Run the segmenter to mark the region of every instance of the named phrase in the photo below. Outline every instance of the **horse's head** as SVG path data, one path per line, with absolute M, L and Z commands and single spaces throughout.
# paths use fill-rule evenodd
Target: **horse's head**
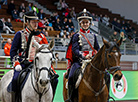
M 53 57 L 51 52 L 51 48 L 52 49 L 54 45 L 54 41 L 51 41 L 49 45 L 44 45 L 40 46 L 39 44 L 39 48 L 37 48 L 36 54 L 34 62 L 34 66 L 35 76 L 36 79 L 38 84 L 43 87 L 47 86 L 46 85 L 50 80 L 49 75 L 51 68 L 52 57 Z
M 110 73 L 112 74 L 115 81 L 120 80 L 122 77 L 122 73 L 120 67 L 121 69 L 120 65 L 120 61 L 121 55 L 119 47 L 121 45 L 122 39 L 121 39 L 117 42 L 107 42 L 107 41 L 103 39 L 103 41 L 105 49 L 105 61 L 104 59 L 105 66 Z

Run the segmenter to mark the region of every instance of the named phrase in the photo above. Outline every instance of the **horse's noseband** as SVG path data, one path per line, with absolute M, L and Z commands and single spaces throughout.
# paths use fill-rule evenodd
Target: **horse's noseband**
M 121 67 L 119 66 L 113 66 L 115 67 L 110 67 L 108 70 L 112 75 L 119 70 L 121 70 Z M 115 71 L 112 71 L 113 70 Z
M 40 73 L 42 70 L 47 70 L 50 74 L 50 69 L 49 71 L 50 67 L 49 69 L 47 67 L 43 67 L 40 69 Z

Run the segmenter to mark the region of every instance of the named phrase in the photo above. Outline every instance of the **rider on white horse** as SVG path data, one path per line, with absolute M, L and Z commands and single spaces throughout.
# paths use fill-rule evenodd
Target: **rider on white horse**
M 31 64 L 34 59 L 35 54 L 36 50 L 36 46 L 35 48 L 33 41 L 35 41 L 39 43 L 40 44 L 48 44 L 46 37 L 41 33 L 40 33 L 37 31 L 36 31 L 38 27 L 38 24 L 39 20 L 37 16 L 34 11 L 28 11 L 30 12 L 26 12 L 24 16 L 24 20 L 25 28 L 23 30 L 19 31 L 16 33 L 12 43 L 10 54 L 11 60 L 13 62 L 14 68 L 14 75 L 12 81 L 12 91 L 16 92 L 17 86 L 17 79 L 19 74 L 21 70 L 26 68 Z M 54 74 L 55 78 L 56 78 L 59 76 L 55 73 L 53 73 L 54 71 L 51 73 Z M 54 86 L 58 85 L 57 84 L 57 80 L 56 82 Z M 53 90 L 55 90 L 54 88 Z

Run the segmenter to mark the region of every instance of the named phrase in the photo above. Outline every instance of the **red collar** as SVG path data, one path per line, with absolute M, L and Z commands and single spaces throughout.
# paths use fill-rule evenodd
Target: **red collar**
M 90 30 L 85 31 L 82 29 L 80 29 L 80 32 L 85 33 L 90 33 Z

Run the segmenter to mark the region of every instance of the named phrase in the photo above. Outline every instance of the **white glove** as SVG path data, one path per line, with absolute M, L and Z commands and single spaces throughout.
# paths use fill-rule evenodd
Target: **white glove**
M 21 71 L 22 69 L 21 65 L 17 65 L 16 67 L 15 65 L 15 70 L 17 71 Z

